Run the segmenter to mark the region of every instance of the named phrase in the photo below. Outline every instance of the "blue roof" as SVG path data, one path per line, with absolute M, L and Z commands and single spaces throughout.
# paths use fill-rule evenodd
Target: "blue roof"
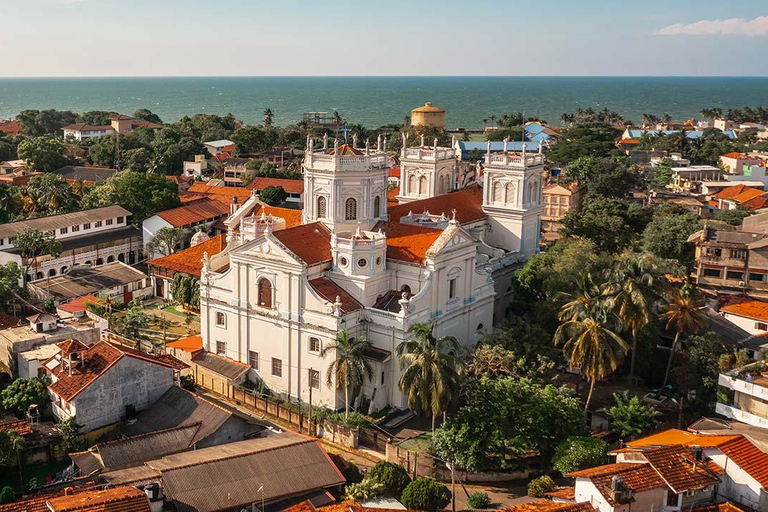
M 539 142 L 545 142 L 549 140 L 551 136 L 545 133 L 541 132 L 540 133 L 533 135 L 529 135 L 529 139 L 537 145 L 538 145 Z
M 651 130 L 629 129 L 628 132 L 630 138 L 639 138 L 646 134 L 653 135 L 663 134 L 664 135 L 669 135 L 679 133 L 679 130 L 664 130 L 666 131 Z M 703 136 L 704 131 L 686 131 L 686 137 L 690 139 L 697 139 Z M 737 137 L 735 132 L 731 130 L 722 132 L 731 139 L 736 139 Z
M 532 134 L 536 134 L 540 133 L 547 128 L 546 126 L 533 122 L 531 122 L 527 124 L 526 123 L 525 128 L 526 132 Z

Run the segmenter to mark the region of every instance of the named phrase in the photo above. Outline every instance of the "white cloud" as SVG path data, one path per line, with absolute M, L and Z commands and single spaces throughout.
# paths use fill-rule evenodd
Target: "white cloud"
M 718 35 L 764 36 L 768 35 L 768 16 L 762 16 L 751 19 L 734 18 L 722 20 L 703 20 L 698 22 L 687 24 L 673 24 L 658 30 L 655 35 L 669 36 L 672 35 L 693 35 L 697 36 Z

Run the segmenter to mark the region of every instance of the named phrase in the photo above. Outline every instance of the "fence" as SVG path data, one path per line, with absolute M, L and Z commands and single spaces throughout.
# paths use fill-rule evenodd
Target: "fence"
M 359 432 L 359 444 L 365 447 L 384 454 L 386 453 L 387 446 L 391 439 L 390 437 L 378 430 L 368 427 L 362 427 Z

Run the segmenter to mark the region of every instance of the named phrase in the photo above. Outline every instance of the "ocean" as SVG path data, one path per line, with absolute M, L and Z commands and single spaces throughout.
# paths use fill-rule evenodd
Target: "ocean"
M 22 110 L 51 108 L 76 111 L 105 110 L 129 114 L 140 108 L 149 108 L 168 123 L 197 113 L 232 114 L 246 123 L 257 124 L 262 122 L 264 109 L 269 108 L 274 112 L 274 124 L 281 125 L 295 123 L 308 111 L 338 111 L 351 123 L 358 123 L 371 128 L 387 124 L 401 123 L 410 110 L 428 101 L 447 110 L 447 127 L 480 128 L 484 119 L 519 112 L 557 124 L 562 114 L 579 108 L 600 110 L 606 107 L 634 121 L 640 121 L 643 113 L 670 114 L 675 120 L 697 116 L 702 108 L 720 107 L 724 109 L 768 104 L 768 77 L 426 77 L 173 77 L 137 78 L 0 78 L 0 119 L 13 117 Z

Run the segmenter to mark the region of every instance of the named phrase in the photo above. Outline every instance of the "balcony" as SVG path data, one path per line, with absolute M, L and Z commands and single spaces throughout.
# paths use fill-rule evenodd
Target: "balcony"
M 375 168 L 388 168 L 388 164 L 387 155 L 383 153 L 373 153 L 366 155 L 351 156 L 347 155 L 340 156 L 329 154 L 309 152 L 305 154 L 305 167 L 310 168 L 314 170 L 358 172 L 365 171 Z
M 439 148 L 436 150 L 432 147 L 420 147 L 416 148 L 405 148 L 402 155 L 403 159 L 436 162 L 436 161 L 454 159 L 455 157 L 455 153 L 452 149 L 444 148 Z
M 758 362 L 741 368 L 732 370 L 724 374 L 720 374 L 718 380 L 719 385 L 731 390 L 768 401 L 768 378 L 763 374 L 768 368 L 764 362 Z
M 544 155 L 537 153 L 523 155 L 515 153 L 499 153 L 486 156 L 486 165 L 493 166 L 501 166 L 516 169 L 524 169 L 530 167 L 539 166 L 544 164 Z
M 732 419 L 754 426 L 764 428 L 768 428 L 768 419 L 743 411 L 732 406 L 717 402 L 715 411 L 716 413 L 726 417 Z

